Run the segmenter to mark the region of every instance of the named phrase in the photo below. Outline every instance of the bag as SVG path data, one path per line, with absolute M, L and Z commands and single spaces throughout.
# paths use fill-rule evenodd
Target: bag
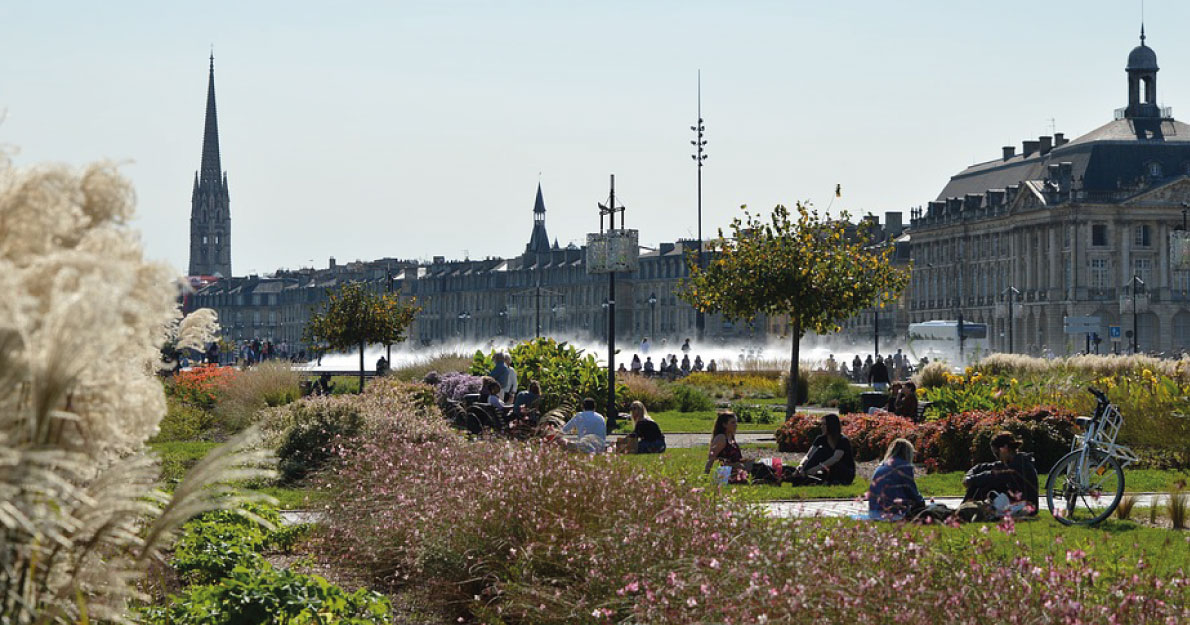
M 988 501 L 968 501 L 962 503 L 954 513 L 962 522 L 989 522 L 997 520 L 994 507 Z
M 752 464 L 750 472 L 750 478 L 753 483 L 770 484 L 780 485 L 781 481 L 781 474 L 771 466 L 763 462 L 756 462 Z
M 953 510 L 944 504 L 933 503 L 917 510 L 911 511 L 907 518 L 912 522 L 921 523 L 931 523 L 947 521 L 951 516 L 955 514 L 955 510 Z

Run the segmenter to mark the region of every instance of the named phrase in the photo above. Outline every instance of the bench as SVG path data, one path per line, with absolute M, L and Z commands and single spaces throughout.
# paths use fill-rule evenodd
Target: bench
M 915 422 L 919 423 L 923 421 L 925 417 L 925 413 L 928 408 L 932 405 L 932 402 L 924 401 L 919 401 L 918 404 L 915 418 Z

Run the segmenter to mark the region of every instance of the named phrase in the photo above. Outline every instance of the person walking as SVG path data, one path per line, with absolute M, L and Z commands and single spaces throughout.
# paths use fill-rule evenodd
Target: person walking
M 889 371 L 881 356 L 877 355 L 876 360 L 868 370 L 867 381 L 872 385 L 874 390 L 881 392 L 887 391 L 889 387 Z

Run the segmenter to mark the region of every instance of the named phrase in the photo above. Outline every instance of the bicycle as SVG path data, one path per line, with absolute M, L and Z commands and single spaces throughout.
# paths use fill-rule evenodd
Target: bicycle
M 1139 459 L 1128 447 L 1115 444 L 1115 440 L 1124 421 L 1119 411 L 1108 399 L 1104 393 L 1094 388 L 1087 388 L 1098 399 L 1094 417 L 1077 417 L 1076 423 L 1085 433 L 1075 436 L 1070 452 L 1061 458 L 1050 471 L 1046 484 L 1046 497 L 1049 510 L 1058 521 L 1067 525 L 1094 525 L 1108 518 L 1117 507 L 1124 492 L 1124 467 Z

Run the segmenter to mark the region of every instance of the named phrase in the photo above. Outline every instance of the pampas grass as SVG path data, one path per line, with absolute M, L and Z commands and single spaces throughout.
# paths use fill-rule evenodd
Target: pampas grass
M 136 234 L 126 227 L 133 213 L 133 189 L 110 164 L 95 164 L 79 171 L 60 165 L 17 170 L 0 153 L 0 294 L 0 462 L 0 620 L 11 623 L 127 621 L 129 601 L 140 597 L 134 582 L 191 514 L 238 503 L 222 484 L 229 480 L 262 475 L 260 453 L 245 452 L 255 435 L 249 431 L 196 467 L 170 498 L 158 489 L 159 462 L 145 447 L 165 412 L 165 397 L 154 373 L 168 328 L 176 316 L 176 287 L 166 266 L 144 261 Z M 189 331 L 209 327 L 209 319 L 195 318 Z
M 951 371 L 949 365 L 940 361 L 934 361 L 929 363 L 913 376 L 913 380 L 918 388 L 934 388 L 942 386 L 947 383 L 947 376 Z
M 236 374 L 220 393 L 215 406 L 218 425 L 231 432 L 237 432 L 257 422 L 260 411 L 268 407 L 282 406 L 301 397 L 301 374 L 288 362 L 270 359 Z
M 1090 374 L 1096 377 L 1104 377 L 1141 372 L 1146 369 L 1155 373 L 1175 378 L 1185 382 L 1190 381 L 1190 356 L 1179 360 L 1163 359 L 1145 355 L 1085 355 L 1048 359 L 1016 354 L 1005 354 L 997 353 L 985 357 L 973 368 L 986 373 L 1005 375 L 1020 375 L 1024 373 L 1049 374 Z
M 1186 529 L 1187 509 L 1190 504 L 1190 493 L 1188 493 L 1183 485 L 1171 490 L 1167 503 L 1167 505 L 1171 520 L 1171 525 L 1173 529 Z
M 1115 512 L 1116 517 L 1121 520 L 1128 520 L 1130 517 L 1137 500 L 1133 495 L 1126 493 L 1122 495 Z

